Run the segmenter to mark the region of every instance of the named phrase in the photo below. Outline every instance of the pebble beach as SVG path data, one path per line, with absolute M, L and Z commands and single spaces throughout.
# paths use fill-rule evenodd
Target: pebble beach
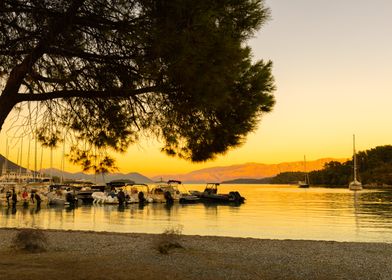
M 295 240 L 271 240 L 244 238 L 176 235 L 174 240 L 183 247 L 172 249 L 166 255 L 158 251 L 159 245 L 167 241 L 167 236 L 162 234 L 117 233 L 49 230 L 43 231 L 48 240 L 45 252 L 31 253 L 15 249 L 13 241 L 19 229 L 0 229 L 0 279 L 154 279 L 326 279 L 392 279 L 392 244 L 382 243 L 363 243 Z

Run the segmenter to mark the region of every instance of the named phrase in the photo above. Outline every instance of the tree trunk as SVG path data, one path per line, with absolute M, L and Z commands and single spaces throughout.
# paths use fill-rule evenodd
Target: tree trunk
M 14 96 L 5 94 L 0 96 L 0 133 L 3 125 L 7 117 L 13 108 L 18 102 Z

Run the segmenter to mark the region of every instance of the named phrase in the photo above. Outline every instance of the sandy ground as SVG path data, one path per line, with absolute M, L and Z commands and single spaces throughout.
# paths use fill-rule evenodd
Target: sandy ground
M 42 253 L 29 253 L 14 249 L 11 242 L 18 231 L 13 229 L 0 229 L 0 279 L 33 279 L 200 279 L 326 279 L 392 279 L 392 244 L 372 243 L 352 243 L 319 241 L 267 240 L 244 238 L 209 237 L 193 236 L 179 236 L 178 242 L 185 248 L 173 249 L 166 255 L 159 252 L 156 247 L 168 240 L 163 235 L 143 234 L 128 234 L 45 230 L 48 241 L 47 251 Z

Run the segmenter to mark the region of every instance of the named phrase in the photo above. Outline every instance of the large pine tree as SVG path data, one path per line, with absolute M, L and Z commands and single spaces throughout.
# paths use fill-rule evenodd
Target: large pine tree
M 162 150 L 169 154 L 195 161 L 204 161 L 241 144 L 247 134 L 255 128 L 262 114 L 271 110 L 274 103 L 273 92 L 274 86 L 270 62 L 259 61 L 252 64 L 250 48 L 245 43 L 266 20 L 269 14 L 262 0 L 198 0 L 2 0 L 0 7 L 0 130 L 12 108 L 31 102 L 40 112 L 39 125 L 35 130 L 40 140 L 51 147 L 62 138 L 61 133 L 65 130 L 71 132 L 75 140 L 71 153 L 73 161 L 81 163 L 87 169 L 91 167 L 96 151 L 104 151 L 110 148 L 117 151 L 123 151 L 132 143 L 136 142 L 141 132 L 156 136 L 164 143 Z M 102 157 L 99 166 L 112 165 L 112 160 L 108 157 Z

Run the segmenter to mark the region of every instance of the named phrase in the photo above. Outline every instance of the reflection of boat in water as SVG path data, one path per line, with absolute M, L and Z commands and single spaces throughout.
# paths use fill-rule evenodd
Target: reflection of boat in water
M 357 180 L 357 167 L 356 158 L 355 141 L 355 135 L 353 135 L 353 177 L 354 177 L 352 182 L 349 183 L 349 189 L 354 191 L 361 190 L 362 190 L 362 184 L 361 182 Z
M 170 180 L 167 182 L 162 182 L 164 181 L 157 182 L 156 186 L 151 189 L 150 194 L 154 202 L 167 203 L 179 202 L 182 203 L 191 203 L 196 202 L 200 199 L 197 196 L 193 195 L 186 191 L 184 186 L 183 186 L 181 181 L 174 180 Z M 184 191 L 179 190 L 180 185 L 184 190 Z
M 242 197 L 238 191 L 232 191 L 227 194 L 218 194 L 218 187 L 221 183 L 207 183 L 207 184 L 203 192 L 197 191 L 191 191 L 191 194 L 196 196 L 200 198 L 202 201 L 207 202 L 230 203 L 244 203 L 245 199 L 246 198 Z
M 306 158 L 304 155 L 304 172 L 305 174 L 304 181 L 300 181 L 298 182 L 298 186 L 301 188 L 309 188 L 310 184 L 309 176 L 306 169 Z

